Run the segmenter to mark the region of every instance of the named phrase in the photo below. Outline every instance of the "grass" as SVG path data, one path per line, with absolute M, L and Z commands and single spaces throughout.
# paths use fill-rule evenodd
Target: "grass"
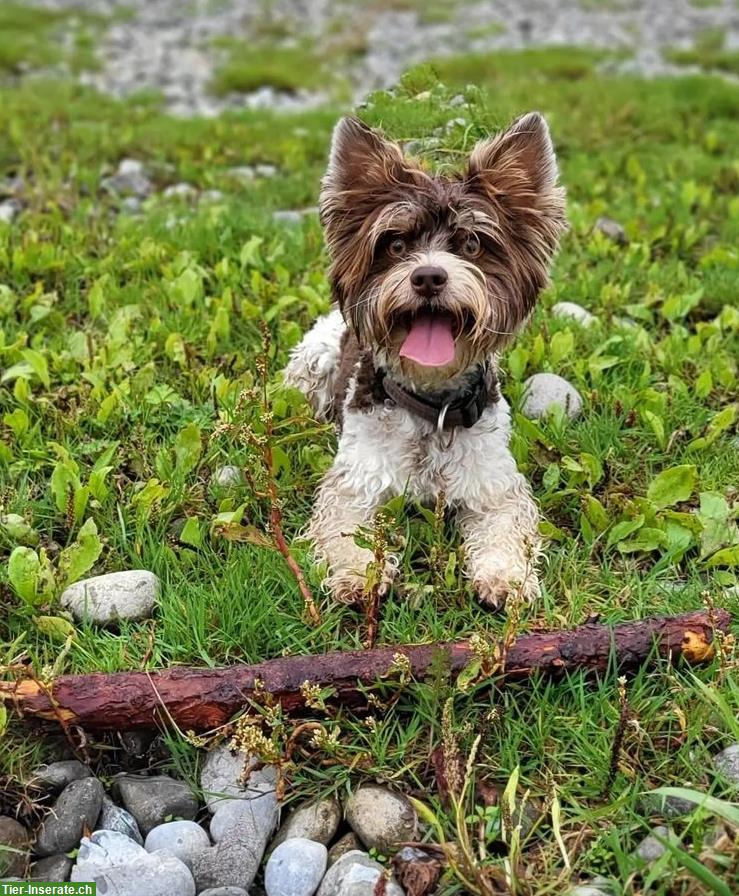
M 102 26 L 103 22 L 100 16 L 90 14 L 82 8 L 63 11 L 42 8 L 20 3 L 4 2 L 0 7 L 0 76 L 17 74 L 21 71 L 66 64 L 72 72 L 94 69 L 97 65 L 93 50 L 94 46 L 93 32 Z M 63 41 L 65 34 L 71 35 L 71 41 Z
M 59 673 L 151 668 L 177 663 L 211 665 L 362 645 L 362 621 L 353 610 L 322 601 L 322 625 L 307 627 L 295 582 L 277 553 L 240 539 L 267 525 L 267 506 L 248 485 L 219 489 L 210 477 L 226 461 L 257 473 L 255 453 L 221 426 L 229 421 L 264 429 L 259 406 L 239 409 L 239 397 L 256 383 L 263 320 L 269 329 L 268 394 L 276 426 L 274 471 L 296 557 L 318 593 L 320 572 L 309 568 L 307 546 L 298 540 L 317 481 L 332 459 L 333 435 L 312 422 L 300 397 L 279 385 L 286 354 L 329 301 L 325 253 L 315 217 L 296 227 L 274 222 L 272 210 L 314 205 L 336 108 L 283 117 L 260 111 L 231 113 L 214 120 L 171 120 L 146 96 L 123 104 L 61 81 L 0 87 L 0 176 L 20 172 L 28 183 L 28 206 L 12 226 L 0 225 L 0 420 L 0 511 L 23 519 L 0 529 L 0 663 L 24 663 Z M 599 77 L 595 53 L 555 50 L 446 59 L 411 71 L 394 93 L 377 93 L 361 115 L 401 140 L 442 135 L 426 161 L 439 167 L 459 165 L 476 140 L 532 105 L 547 114 L 558 147 L 572 224 L 532 325 L 503 360 L 505 393 L 515 408 L 527 375 L 547 369 L 567 377 L 585 396 L 585 412 L 573 425 L 556 418 L 535 425 L 516 414 L 515 454 L 542 506 L 550 538 L 542 601 L 521 613 L 516 629 L 575 625 L 594 613 L 613 621 L 700 608 L 707 599 L 738 614 L 736 532 L 739 455 L 735 446 L 739 315 L 734 301 L 738 253 L 736 86 L 708 76 L 647 80 Z M 568 882 L 603 874 L 620 894 L 641 894 L 646 875 L 631 852 L 658 814 L 644 811 L 642 793 L 655 787 L 690 785 L 725 801 L 736 797 L 710 763 L 714 752 L 736 740 L 737 670 L 728 643 L 724 660 L 694 673 L 659 660 L 627 681 L 629 720 L 611 786 L 606 790 L 621 707 L 616 673 L 589 682 L 579 675 L 491 691 L 473 683 L 465 692 L 453 685 L 439 663 L 428 682 L 387 684 L 387 705 L 365 720 L 345 713 L 326 721 L 322 742 L 287 767 L 291 798 L 347 789 L 366 777 L 393 781 L 427 806 L 433 839 L 464 841 L 464 828 L 476 837 L 480 812 L 492 826 L 501 810 L 483 805 L 479 784 L 501 793 L 509 783 L 543 810 L 543 819 L 521 850 L 512 838 L 474 845 L 475 862 L 507 876 L 510 893 L 564 893 Z M 390 533 L 402 536 L 404 584 L 382 606 L 381 643 L 501 636 L 507 622 L 480 609 L 458 571 L 460 556 L 453 532 L 422 507 L 405 512 L 395 503 Z M 135 567 L 152 569 L 165 583 L 156 620 L 106 632 L 66 620 L 57 599 L 70 574 L 69 557 L 90 574 Z M 227 191 L 222 202 L 190 204 L 153 196 L 138 217 L 126 215 L 100 187 L 100 180 L 124 157 L 142 158 L 159 188 L 178 180 Z M 22 797 L 30 769 L 44 755 L 59 755 L 59 739 L 41 739 L 10 715 L 0 746 L 1 810 L 33 818 L 34 805 Z M 442 739 L 468 758 L 478 736 L 472 789 L 456 821 L 444 808 L 428 760 Z M 686 855 L 734 886 L 738 857 L 735 845 L 716 855 L 702 850 L 702 836 L 717 823 L 709 810 L 671 823 Z M 649 892 L 662 895 L 709 893 L 683 855 L 669 853 Z M 196 776 L 198 752 L 172 733 L 153 762 Z M 29 587 L 10 575 L 10 556 L 24 543 L 30 545 L 43 572 Z M 599 324 L 586 332 L 548 312 L 560 300 L 578 301 L 598 316 Z M 102 774 L 115 772 L 121 749 L 114 739 L 96 738 L 87 745 Z M 235 188 L 229 166 L 273 162 L 279 175 Z M 631 242 L 616 247 L 593 229 L 604 213 L 623 223 Z M 266 733 L 283 749 L 291 725 L 275 718 Z M 447 102 L 463 91 L 467 125 L 443 129 L 461 111 Z M 458 877 L 446 874 L 440 894 L 463 894 Z
M 320 61 L 312 50 L 305 46 L 276 46 L 272 44 L 256 44 L 232 38 L 219 38 L 216 44 L 227 51 L 227 60 L 218 68 L 211 85 L 212 92 L 217 95 L 224 95 L 235 92 L 247 93 L 265 86 L 288 92 L 314 88 L 322 84 L 325 78 Z
M 735 75 L 739 73 L 739 51 L 725 48 L 726 34 L 723 29 L 706 29 L 695 41 L 693 47 L 688 49 L 672 48 L 665 51 L 665 58 L 678 65 L 694 65 L 706 70 L 715 70 L 727 72 Z

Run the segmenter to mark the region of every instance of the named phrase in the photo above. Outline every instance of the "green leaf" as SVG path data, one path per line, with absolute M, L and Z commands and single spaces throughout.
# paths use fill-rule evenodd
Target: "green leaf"
M 176 469 L 180 474 L 187 474 L 197 465 L 202 450 L 200 429 L 195 423 L 191 423 L 182 430 L 178 435 L 175 442 Z
M 655 795 L 662 796 L 672 796 L 682 800 L 686 800 L 697 804 L 702 809 L 725 820 L 735 827 L 739 827 L 739 806 L 729 802 L 690 788 L 665 786 L 649 792 Z
M 29 546 L 33 546 L 37 545 L 40 539 L 37 531 L 20 515 L 11 513 L 9 514 L 0 514 L 0 534 L 4 535 L 7 539 L 16 544 L 24 544 Z
M 710 557 L 706 564 L 707 567 L 722 566 L 739 567 L 739 545 L 735 545 L 718 551 Z
M 39 352 L 32 349 L 26 349 L 21 353 L 23 358 L 47 390 L 51 384 L 47 362 L 44 356 Z
M 600 501 L 590 494 L 583 495 L 583 510 L 588 520 L 592 525 L 596 533 L 599 534 L 606 530 L 609 524 L 608 514 Z
M 92 567 L 99 557 L 103 549 L 103 545 L 98 533 L 96 525 L 92 519 L 88 519 L 79 531 L 76 541 L 61 552 L 59 559 L 59 570 L 62 575 L 65 586 L 78 580 Z
M 7 712 L 6 708 L 4 704 L 0 704 L 0 738 L 4 734 L 7 728 Z
M 628 536 L 639 529 L 644 523 L 645 519 L 644 515 L 640 515 L 634 519 L 621 521 L 615 524 L 611 530 L 607 542 L 607 546 L 610 547 Z
M 51 475 L 50 484 L 51 490 L 57 510 L 61 513 L 66 513 L 70 496 L 74 499 L 76 492 L 80 485 L 76 465 L 67 460 L 61 460 L 56 465 Z
M 39 616 L 32 619 L 40 632 L 46 635 L 55 641 L 64 642 L 70 637 L 75 636 L 76 632 L 75 628 L 67 619 L 57 616 Z
M 41 570 L 41 564 L 38 554 L 32 548 L 21 546 L 15 548 L 11 554 L 8 563 L 8 578 L 16 593 L 27 603 L 33 605 L 36 599 Z
M 474 657 L 461 671 L 457 678 L 457 686 L 461 692 L 466 692 L 476 682 L 480 675 L 482 667 L 482 660 L 478 657 Z
M 646 527 L 642 527 L 635 538 L 618 542 L 617 547 L 621 553 L 648 552 L 655 550 L 666 545 L 667 539 L 664 532 L 660 529 Z
M 569 329 L 554 333 L 550 340 L 549 352 L 551 362 L 554 367 L 558 367 L 563 360 L 572 358 L 574 350 L 574 337 L 573 332 Z
M 195 518 L 188 518 L 179 535 L 179 542 L 195 547 L 200 547 L 202 539 L 199 521 Z
M 654 504 L 657 509 L 662 509 L 687 500 L 691 495 L 695 487 L 697 476 L 697 468 L 693 465 L 681 465 L 662 471 L 652 480 L 647 491 L 647 498 Z

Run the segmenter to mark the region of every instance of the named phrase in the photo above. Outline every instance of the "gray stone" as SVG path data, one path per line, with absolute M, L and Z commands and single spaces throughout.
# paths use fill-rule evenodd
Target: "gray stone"
M 619 223 L 608 217 L 603 216 L 598 218 L 595 224 L 595 229 L 602 233 L 606 237 L 610 240 L 620 245 L 627 245 L 628 239 L 625 230 Z
M 142 202 L 138 197 L 132 196 L 124 197 L 119 205 L 120 210 L 130 214 L 136 214 L 140 212 L 142 208 Z
M 330 867 L 346 854 L 352 851 L 362 851 L 362 846 L 358 838 L 353 832 L 349 832 L 340 838 L 331 848 L 328 853 L 328 866 Z
M 342 856 L 336 863 L 329 868 L 318 890 L 318 896 L 374 896 L 378 879 L 384 872 L 383 866 L 371 858 L 367 853 L 360 851 L 351 851 Z M 391 877 L 387 880 L 384 892 L 386 896 L 404 896 L 403 891 L 395 879 Z
M 124 806 L 135 818 L 143 834 L 147 835 L 155 827 L 173 818 L 195 819 L 198 809 L 198 802 L 187 785 L 166 775 L 149 777 L 125 776 L 118 779 L 117 783 Z
M 204 889 L 231 886 L 248 890 L 259 869 L 263 852 L 254 849 L 241 842 L 225 842 L 203 850 L 195 856 L 191 870 L 199 893 Z
M 521 410 L 526 417 L 537 419 L 544 417 L 556 407 L 562 408 L 569 419 L 573 420 L 582 412 L 583 402 L 578 391 L 565 379 L 555 374 L 547 373 L 537 373 L 527 379 L 524 384 L 523 395 Z
M 245 769 L 252 760 L 242 753 L 232 751 L 227 744 L 223 744 L 208 753 L 202 768 L 200 783 L 208 809 L 212 812 L 221 800 L 247 796 L 251 793 L 258 793 L 268 789 L 265 785 L 270 785 L 273 791 L 278 778 L 274 767 L 266 766 L 249 774 L 247 786 L 241 782 Z
M 641 801 L 640 805 L 642 811 L 646 814 L 655 814 L 664 816 L 666 818 L 677 818 L 689 814 L 695 810 L 699 804 L 699 802 L 672 795 L 654 794 L 648 794 Z
M 191 198 L 197 194 L 197 190 L 191 185 L 187 183 L 183 182 L 171 185 L 165 188 L 162 195 L 167 198 Z
M 224 887 L 210 888 L 201 892 L 198 896 L 249 896 L 246 890 L 240 887 L 226 886 Z
M 574 320 L 585 328 L 597 323 L 597 318 L 581 305 L 573 302 L 563 301 L 555 304 L 551 310 L 553 315 L 560 318 Z
M 714 757 L 714 763 L 718 771 L 726 781 L 730 782 L 734 789 L 739 788 L 739 744 L 733 744 L 723 750 Z
M 254 170 L 257 176 L 265 178 L 273 177 L 277 174 L 278 170 L 275 165 L 267 163 L 259 163 L 254 166 Z
M 112 175 L 103 179 L 100 183 L 104 189 L 117 196 L 133 196 L 145 199 L 153 190 L 153 185 L 146 172 L 142 162 L 132 159 L 123 159 L 119 164 L 117 171 Z
M 8 199 L 0 202 L 0 221 L 9 224 L 12 222 L 22 209 L 22 205 L 16 199 Z
M 398 842 L 416 839 L 417 831 L 417 819 L 415 811 L 405 796 L 376 785 L 365 785 L 356 790 L 346 803 L 345 811 L 347 822 L 367 848 L 374 848 L 384 855 L 393 853 Z
M 28 854 L 29 834 L 25 827 L 10 816 L 0 816 L 0 878 L 18 876 L 23 874 L 26 867 Z
M 272 853 L 265 868 L 265 889 L 268 896 L 313 896 L 322 880 L 327 864 L 327 850 L 325 845 L 302 837 L 293 837 L 280 844 Z
M 73 861 L 65 855 L 61 854 L 40 859 L 31 866 L 30 879 L 35 881 L 50 882 L 68 881 L 73 864 Z
M 303 214 L 301 210 L 278 210 L 273 213 L 273 220 L 285 223 L 300 223 L 303 218 Z
M 243 165 L 245 166 L 235 166 L 228 169 L 226 174 L 235 179 L 244 182 L 252 181 L 255 177 L 255 169 L 251 166 Z
M 143 847 L 149 852 L 164 849 L 172 853 L 189 867 L 191 867 L 195 854 L 211 845 L 208 835 L 195 821 L 179 820 L 159 825 L 151 830 L 147 836 Z
M 224 194 L 221 190 L 215 189 L 209 189 L 201 192 L 201 201 L 206 202 L 220 202 L 225 198 Z
M 29 783 L 34 787 L 38 787 L 46 791 L 58 793 L 74 781 L 93 776 L 88 767 L 78 760 L 72 759 L 54 762 L 41 766 L 35 770 Z
M 214 472 L 211 480 L 214 485 L 223 488 L 231 488 L 240 486 L 244 484 L 244 476 L 241 468 L 234 465 L 225 465 L 217 468 Z
M 278 802 L 274 790 L 267 789 L 248 798 L 226 800 L 219 803 L 210 824 L 211 839 L 216 843 L 237 841 L 249 843 L 263 852 L 276 825 L 278 817 Z
M 667 847 L 662 844 L 657 838 L 655 834 L 666 840 L 670 840 L 672 836 L 668 828 L 664 826 L 656 826 L 651 834 L 644 837 L 634 850 L 634 854 L 642 863 L 650 863 L 655 861 L 661 857 L 667 851 Z
M 466 104 L 466 100 L 463 94 L 457 94 L 450 99 L 448 103 L 449 107 L 453 107 L 451 108 L 462 106 Z
M 339 826 L 342 816 L 340 804 L 335 798 L 329 798 L 300 806 L 293 811 L 281 826 L 270 847 L 271 851 L 286 840 L 295 837 L 300 837 L 327 845 L 334 837 Z
M 111 573 L 82 580 L 68 587 L 61 595 L 61 603 L 64 608 L 69 609 L 76 620 L 84 620 L 103 625 L 114 623 L 120 620 L 140 620 L 150 617 L 154 610 L 161 588 L 160 581 L 157 576 L 147 570 L 131 570 Z
M 79 842 L 85 827 L 92 829 L 99 815 L 104 794 L 103 785 L 95 778 L 89 777 L 74 781 L 63 790 L 45 818 L 40 830 L 34 852 L 41 856 L 46 856 L 67 852 L 76 847 Z
M 196 888 L 192 875 L 185 864 L 166 850 L 148 853 L 140 846 L 122 834 L 110 831 L 99 831 L 81 841 L 76 863 L 71 872 L 71 881 L 76 882 L 88 881 L 97 883 L 97 892 L 106 896 L 172 896 L 195 896 Z
M 144 841 L 135 818 L 126 810 L 118 806 L 106 796 L 104 797 L 100 815 L 95 826 L 95 830 L 108 830 L 118 832 L 128 837 L 141 846 Z

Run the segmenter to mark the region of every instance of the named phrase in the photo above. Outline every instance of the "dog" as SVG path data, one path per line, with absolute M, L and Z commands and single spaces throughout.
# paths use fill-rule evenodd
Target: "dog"
M 530 602 L 539 592 L 537 561 L 541 553 L 536 503 L 509 450 L 510 408 L 498 390 L 497 358 L 531 315 L 566 224 L 564 189 L 558 185 L 558 167 L 546 120 L 534 111 L 474 147 L 461 174 L 432 175 L 398 146 L 353 116 L 342 119 L 334 129 L 327 172 L 322 181 L 319 209 L 329 255 L 333 310 L 319 319 L 291 354 L 285 373 L 285 383 L 304 392 L 317 419 L 335 423 L 339 436 L 335 462 L 321 482 L 307 531 L 317 560 L 328 564 L 327 587 L 339 602 L 361 602 L 373 551 L 357 543 L 355 532 L 371 526 L 375 513 L 391 497 L 405 493 L 433 506 L 441 494 L 463 537 L 466 574 L 483 605 L 499 610 L 513 594 Z M 387 590 L 397 574 L 398 558 L 387 556 L 380 589 Z

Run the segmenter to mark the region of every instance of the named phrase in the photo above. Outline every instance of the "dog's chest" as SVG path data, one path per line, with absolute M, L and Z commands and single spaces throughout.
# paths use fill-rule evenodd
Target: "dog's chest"
M 406 410 L 389 402 L 375 407 L 370 411 L 351 411 L 346 415 L 337 460 L 360 489 L 375 494 L 379 493 L 398 494 L 405 492 L 422 501 L 435 501 L 440 493 L 444 493 L 449 504 L 472 503 L 504 473 L 509 476 L 511 460 L 507 447 L 509 428 L 507 405 L 488 408 L 474 427 L 438 432 L 428 423 Z

